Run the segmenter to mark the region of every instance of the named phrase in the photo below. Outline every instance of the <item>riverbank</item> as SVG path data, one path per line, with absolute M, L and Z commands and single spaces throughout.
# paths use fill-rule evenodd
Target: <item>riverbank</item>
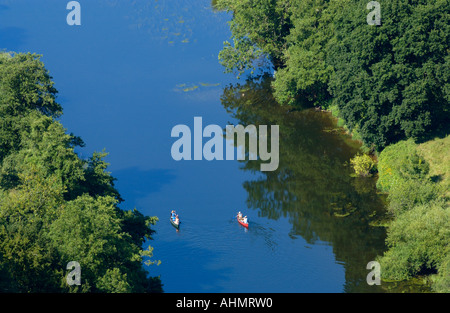
M 448 93 L 447 87 L 448 33 L 448 5 L 440 1 L 428 1 L 425 5 L 414 2 L 398 6 L 395 1 L 387 1 L 382 7 L 396 9 L 383 11 L 383 23 L 374 27 L 366 25 L 365 2 L 319 1 L 277 2 L 267 6 L 258 1 L 243 5 L 237 0 L 217 1 L 217 9 L 234 13 L 230 25 L 234 43 L 224 42 L 224 48 L 219 54 L 219 60 L 227 72 L 235 72 L 240 75 L 256 68 L 262 55 L 266 55 L 276 71 L 271 85 L 276 103 L 300 108 L 314 106 L 316 111 L 330 111 L 337 119 L 337 125 L 345 129 L 349 137 L 363 145 L 350 160 L 358 176 L 378 175 L 378 189 L 388 195 L 387 215 L 392 219 L 388 226 L 387 250 L 380 258 L 383 278 L 400 281 L 423 275 L 435 279 L 433 291 L 448 291 L 450 287 L 446 277 L 450 265 L 448 247 L 449 231 L 448 192 L 446 164 L 448 151 L 448 139 L 442 138 L 419 144 L 412 140 L 429 138 L 430 134 L 448 134 Z M 340 211 L 338 216 L 349 216 Z M 399 20 L 398 16 L 408 17 Z
M 387 227 L 387 251 L 376 260 L 381 263 L 383 281 L 388 284 L 390 290 L 404 290 L 409 289 L 413 292 L 430 290 L 436 292 L 450 292 L 450 249 L 448 245 L 450 234 L 450 135 L 443 138 L 437 138 L 421 143 L 415 143 L 412 139 L 398 142 L 388 146 L 378 153 L 374 152 L 363 143 L 357 132 L 348 130 L 336 107 L 331 107 L 326 110 L 320 110 L 331 113 L 337 120 L 337 125 L 343 128 L 352 139 L 358 141 L 362 144 L 361 150 L 374 160 L 377 174 L 377 190 L 387 195 L 387 206 L 386 215 L 378 226 Z
M 391 289 L 393 285 L 402 285 L 414 286 L 412 290 L 422 290 L 424 286 L 429 286 L 432 292 L 450 292 L 450 250 L 448 246 L 450 235 L 450 135 L 443 138 L 437 138 L 421 143 L 416 143 L 411 139 L 407 141 L 401 141 L 386 147 L 378 153 L 374 152 L 363 143 L 356 130 L 350 131 L 341 117 L 337 107 L 331 107 L 323 111 L 330 112 L 337 120 L 337 125 L 343 128 L 352 139 L 358 141 L 362 144 L 361 150 L 372 158 L 375 162 L 375 170 L 377 174 L 377 189 L 387 195 L 387 208 L 386 215 L 380 225 L 387 228 L 387 252 L 377 258 L 381 265 L 383 281 L 390 283 Z
M 431 289 L 435 292 L 450 292 L 450 250 L 448 244 L 450 236 L 450 214 L 449 197 L 450 175 L 449 157 L 450 153 L 450 136 L 443 138 L 438 138 L 419 144 L 412 140 L 402 141 L 387 147 L 379 154 L 377 187 L 383 192 L 388 192 L 387 217 L 391 218 L 387 226 L 387 237 L 386 242 L 388 249 L 384 254 L 378 258 L 382 269 L 382 278 L 386 281 L 405 281 L 421 277 L 431 285 Z

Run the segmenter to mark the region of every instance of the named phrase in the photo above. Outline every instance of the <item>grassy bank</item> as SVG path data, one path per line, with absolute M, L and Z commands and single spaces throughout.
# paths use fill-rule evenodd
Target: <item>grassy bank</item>
M 388 226 L 388 232 L 386 241 L 388 248 L 384 255 L 379 257 L 382 271 L 382 278 L 386 280 L 404 280 L 423 275 L 431 279 L 433 292 L 450 292 L 450 250 L 449 246 L 450 232 L 450 212 L 449 199 L 450 165 L 449 159 L 450 151 L 450 136 L 417 144 L 413 140 L 401 141 L 387 147 L 379 154 L 378 163 L 379 178 L 377 184 L 380 190 L 389 193 L 388 200 L 388 211 L 391 221 Z

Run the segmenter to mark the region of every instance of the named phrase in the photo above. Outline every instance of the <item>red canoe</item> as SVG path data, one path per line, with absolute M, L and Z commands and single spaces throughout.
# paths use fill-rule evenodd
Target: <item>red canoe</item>
M 246 223 L 242 222 L 244 221 L 239 220 L 239 218 L 237 218 L 238 222 L 243 226 L 247 228 L 248 228 L 248 225 L 250 224 Z

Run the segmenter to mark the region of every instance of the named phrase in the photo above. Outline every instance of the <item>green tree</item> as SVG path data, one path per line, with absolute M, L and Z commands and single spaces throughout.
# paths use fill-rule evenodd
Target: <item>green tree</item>
M 291 28 L 290 13 L 289 9 L 291 5 L 290 1 L 286 0 L 216 0 L 214 6 L 218 9 L 233 13 L 233 18 L 230 22 L 230 27 L 233 39 L 233 45 L 227 41 L 224 44 L 224 48 L 219 55 L 219 59 L 229 73 L 235 70 L 240 74 L 244 73 L 246 70 L 255 68 L 255 62 L 265 56 L 269 58 L 275 68 L 284 66 L 282 59 L 283 52 L 286 46 L 285 38 Z
M 122 230 L 123 221 L 116 207 L 117 200 L 109 196 L 93 198 L 87 194 L 67 203 L 62 209 L 58 217 L 52 224 L 47 235 L 61 256 L 61 260 L 64 265 L 73 259 L 79 262 L 82 269 L 82 285 L 92 286 L 89 291 L 133 291 L 142 292 L 146 291 L 142 286 L 133 284 L 133 271 L 140 271 L 142 264 L 142 256 L 146 254 L 139 245 L 134 242 L 132 236 Z M 116 287 L 110 285 L 114 281 Z
M 450 6 L 448 0 L 383 1 L 382 6 L 382 24 L 378 26 L 367 25 L 367 0 L 303 0 L 281 1 L 248 1 L 218 0 L 216 6 L 234 13 L 230 25 L 234 45 L 227 42 L 219 57 L 227 71 L 238 70 L 241 74 L 247 69 L 255 67 L 255 60 L 266 54 L 277 70 L 273 84 L 275 97 L 280 104 L 334 107 L 350 131 L 357 132 L 366 145 L 375 147 L 378 151 L 390 144 L 408 138 L 425 139 L 432 134 L 448 132 L 450 89 L 449 47 L 450 21 Z
M 16 175 L 26 172 L 32 164 L 44 171 L 46 176 L 55 175 L 60 179 L 69 193 L 76 188 L 79 181 L 84 179 L 83 167 L 83 163 L 74 152 L 74 148 L 72 144 L 73 136 L 65 134 L 65 130 L 60 123 L 38 112 L 31 112 L 22 118 L 22 123 L 28 125 L 22 132 L 20 144 L 21 149 L 13 153 L 6 156 L 0 169 L 0 181 L 4 187 L 13 188 L 18 181 Z
M 22 184 L 17 189 L 0 192 L 0 248 L 1 262 L 0 266 L 9 279 L 4 282 L 6 291 L 21 292 L 58 291 L 58 278 L 63 272 L 58 265 L 58 255 L 46 236 L 52 223 L 63 204 L 63 187 L 60 180 L 55 176 L 43 177 L 43 172 L 33 167 L 27 175 L 21 175 Z
M 114 186 L 115 179 L 107 169 L 109 165 L 104 159 L 108 154 L 104 151 L 100 152 L 94 152 L 92 156 L 88 158 L 88 160 L 84 161 L 84 179 L 79 179 L 78 189 L 73 191 L 74 195 L 80 195 L 84 193 L 88 193 L 93 196 L 98 195 L 107 196 L 111 196 L 115 198 L 120 202 L 124 201 Z
M 0 53 L 0 116 L 2 120 L 0 124 L 0 163 L 10 151 L 19 149 L 20 135 L 25 125 L 20 121 L 23 116 L 31 111 L 37 111 L 47 116 L 56 117 L 62 115 L 62 108 L 56 101 L 57 90 L 54 88 L 54 84 L 51 77 L 41 61 L 39 55 L 31 54 Z
M 450 6 L 448 0 L 383 1 L 381 9 L 382 19 L 382 26 L 370 26 L 364 23 L 368 12 L 365 8 L 368 1 L 347 1 L 335 19 L 335 39 L 329 44 L 328 63 L 335 68 L 329 84 L 334 104 L 338 109 L 347 126 L 352 130 L 356 129 L 366 144 L 373 145 L 379 150 L 390 144 L 406 138 L 425 138 L 432 131 L 448 131 L 449 109 L 449 74 Z
M 275 76 L 276 78 L 273 84 L 274 88 L 274 95 L 278 102 L 282 104 L 297 105 L 307 105 L 326 106 L 330 99 L 330 94 L 328 90 L 328 85 L 333 69 L 327 62 L 327 45 L 334 35 L 334 31 L 333 18 L 336 13 L 336 8 L 341 4 L 336 1 L 316 0 L 292 0 L 290 8 L 292 25 L 289 35 L 286 36 L 286 48 L 283 52 L 283 59 L 285 66 L 277 71 Z

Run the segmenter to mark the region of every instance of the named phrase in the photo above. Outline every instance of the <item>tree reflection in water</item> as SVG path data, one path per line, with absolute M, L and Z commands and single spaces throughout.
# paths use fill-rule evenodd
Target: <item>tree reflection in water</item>
M 248 193 L 247 206 L 258 211 L 258 215 L 275 220 L 282 216 L 288 218 L 292 226 L 290 237 L 302 236 L 308 243 L 327 242 L 332 246 L 337 262 L 345 266 L 346 278 L 345 292 L 382 291 L 378 287 L 368 286 L 366 282 L 367 270 L 366 265 L 384 251 L 385 227 L 370 226 L 383 216 L 385 209 L 384 200 L 377 193 L 374 177 L 365 178 L 353 177 L 349 161 L 359 150 L 360 144 L 354 141 L 339 128 L 330 113 L 318 112 L 313 108 L 299 109 L 278 105 L 273 99 L 270 86 L 271 76 L 263 76 L 258 79 L 248 80 L 243 84 L 231 85 L 225 88 L 221 98 L 222 104 L 229 114 L 243 125 L 280 125 L 280 163 L 278 169 L 272 172 L 259 172 L 261 161 L 243 161 L 243 170 L 259 173 L 258 178 L 244 183 L 244 187 Z

